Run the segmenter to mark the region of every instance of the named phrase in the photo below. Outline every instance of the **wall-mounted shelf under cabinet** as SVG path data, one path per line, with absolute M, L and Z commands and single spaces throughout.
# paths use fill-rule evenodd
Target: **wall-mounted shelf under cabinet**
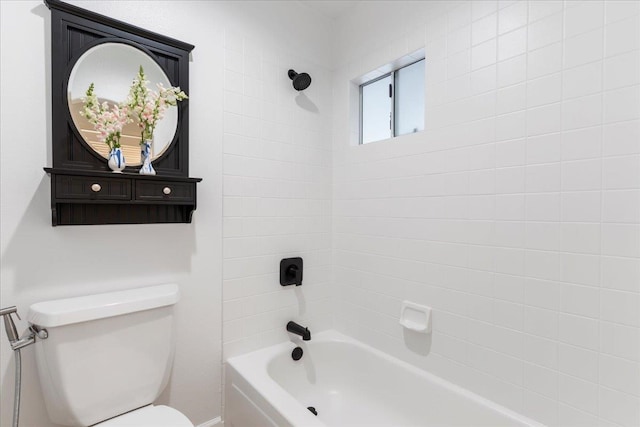
M 196 184 L 203 179 L 171 176 L 153 176 L 128 173 L 117 174 L 109 172 L 50 168 L 43 168 L 51 177 L 51 195 L 52 225 L 129 224 L 152 223 L 190 223 L 193 212 L 196 208 Z

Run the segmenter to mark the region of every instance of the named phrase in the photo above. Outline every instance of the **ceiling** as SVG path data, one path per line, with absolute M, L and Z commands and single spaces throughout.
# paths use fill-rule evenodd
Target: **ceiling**
M 344 11 L 353 7 L 361 0 L 350 1 L 352 0 L 298 0 L 303 4 L 310 7 L 315 10 L 332 19 L 335 19 L 344 13 Z

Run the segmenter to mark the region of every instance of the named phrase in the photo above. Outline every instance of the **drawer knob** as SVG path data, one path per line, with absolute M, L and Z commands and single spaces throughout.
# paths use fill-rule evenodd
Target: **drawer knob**
M 172 191 L 170 187 L 165 187 L 163 188 L 163 192 L 166 196 L 167 195 L 171 194 L 171 190 Z
M 95 183 L 91 185 L 91 189 L 93 192 L 97 192 L 101 191 L 101 185 L 97 183 Z

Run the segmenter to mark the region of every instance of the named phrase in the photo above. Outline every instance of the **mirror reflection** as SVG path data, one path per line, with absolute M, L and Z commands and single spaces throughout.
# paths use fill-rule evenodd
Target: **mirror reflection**
M 98 45 L 86 51 L 76 63 L 70 75 L 68 87 L 68 104 L 72 119 L 84 141 L 96 152 L 107 160 L 109 153 L 109 147 L 98 139 L 98 133 L 87 119 L 81 116 L 80 112 L 83 108 L 83 99 L 89 86 L 93 83 L 99 102 L 108 102 L 110 106 L 126 100 L 133 78 L 137 75 L 140 65 L 144 68 L 146 77 L 150 82 L 149 88 L 155 89 L 158 82 L 167 87 L 171 86 L 169 79 L 159 65 L 143 51 L 127 44 L 110 42 Z M 171 143 L 176 131 L 178 119 L 177 108 L 171 108 L 166 111 L 163 120 L 159 121 L 155 129 L 153 145 L 152 160 L 161 156 Z M 120 141 L 127 166 L 140 166 L 140 149 L 141 133 L 137 121 L 124 126 Z

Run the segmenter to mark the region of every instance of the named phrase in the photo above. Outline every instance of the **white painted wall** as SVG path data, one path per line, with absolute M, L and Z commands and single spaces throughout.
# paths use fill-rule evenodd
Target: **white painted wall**
M 288 232 L 325 233 L 322 239 L 304 239 L 304 246 L 279 247 L 266 253 L 305 251 L 309 256 L 308 284 L 327 282 L 325 275 L 330 261 L 328 222 L 330 195 L 328 180 L 330 155 L 313 156 L 322 150 L 317 117 L 325 112 L 301 114 L 289 89 L 288 66 L 311 71 L 319 84 L 301 105 L 329 109 L 329 95 L 318 91 L 323 83 L 328 88 L 329 73 L 324 68 L 302 59 L 313 58 L 324 65 L 329 55 L 322 20 L 315 19 L 304 6 L 282 2 L 148 2 L 72 1 L 77 5 L 196 45 L 190 66 L 190 175 L 204 178 L 198 189 L 198 206 L 192 225 L 151 225 L 71 227 L 50 227 L 49 179 L 41 168 L 51 164 L 50 133 L 50 35 L 49 10 L 39 1 L 0 1 L 1 29 L 1 211 L 1 306 L 16 305 L 24 316 L 31 302 L 169 282 L 179 283 L 183 297 L 177 308 L 177 347 L 172 380 L 160 400 L 186 413 L 196 425 L 221 415 L 222 300 L 222 228 L 223 130 L 240 121 L 228 119 L 247 95 L 243 112 L 246 124 L 255 118 L 252 132 L 266 132 L 264 144 L 255 148 L 265 158 L 263 172 L 273 151 L 288 162 L 299 161 L 294 168 L 284 168 L 290 163 L 278 163 L 277 169 L 297 171 L 280 177 L 305 178 L 308 185 L 298 186 L 279 180 L 271 189 L 281 188 L 283 198 L 290 190 L 292 200 L 304 193 L 309 206 L 289 202 L 301 227 Z M 21 425 L 27 427 L 49 427 L 38 383 L 32 348 L 24 350 L 23 395 Z M 1 426 L 10 425 L 14 375 L 12 355 L 4 336 L 0 339 L 2 384 Z M 323 224 L 302 217 L 317 207 L 322 211 Z M 301 132 L 315 137 L 304 141 L 302 149 L 293 146 L 293 137 L 302 138 Z M 227 142 L 227 154 L 232 157 L 239 146 Z M 263 108 L 249 102 L 253 97 L 265 100 Z M 263 112 L 269 120 L 261 127 L 257 115 Z M 311 292 L 307 298 L 313 300 L 321 297 Z M 241 73 L 239 82 L 231 72 Z M 227 187 L 227 195 L 236 194 Z
M 197 424 L 220 415 L 221 266 L 221 104 L 209 100 L 221 99 L 222 85 L 210 82 L 222 80 L 222 68 L 220 63 L 222 31 L 202 18 L 207 10 L 206 5 L 193 3 L 188 9 L 169 2 L 160 7 L 150 7 L 148 3 L 89 2 L 78 5 L 194 44 L 200 48 L 194 51 L 190 77 L 191 173 L 204 179 L 199 187 L 198 208 L 191 225 L 160 225 L 51 227 L 49 206 L 50 180 L 41 167 L 51 165 L 50 132 L 50 13 L 42 2 L 1 2 L 2 103 L 1 112 L 1 178 L 2 306 L 16 305 L 24 317 L 31 302 L 169 282 L 179 283 L 182 297 L 176 309 L 177 345 L 174 368 L 170 383 L 160 400 L 184 412 Z M 23 349 L 24 359 L 21 426 L 51 426 L 46 414 L 35 369 L 33 348 Z M 0 341 L 2 349 L 2 425 L 10 425 L 13 396 L 13 359 L 4 335 Z M 193 26 L 176 24 L 180 22 L 191 22 Z
M 337 328 L 380 348 L 549 425 L 640 425 L 640 104 L 640 3 L 611 1 L 452 1 L 448 2 L 363 2 L 339 20 L 335 33 L 334 115 L 333 236 Z M 350 145 L 349 80 L 426 45 L 426 131 L 364 146 Z M 405 299 L 434 307 L 434 330 L 428 355 L 398 324 L 400 304 Z

